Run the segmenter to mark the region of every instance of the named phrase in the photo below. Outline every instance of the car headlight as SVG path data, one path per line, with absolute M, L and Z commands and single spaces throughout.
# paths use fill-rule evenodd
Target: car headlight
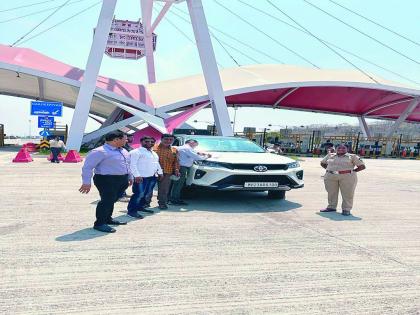
M 295 168 L 300 167 L 300 166 L 299 162 L 292 162 L 287 164 L 288 166 L 288 168 Z
M 194 162 L 196 165 L 210 167 L 218 168 L 222 168 L 233 169 L 233 168 L 230 164 L 226 163 L 217 162 L 206 160 L 199 160 Z

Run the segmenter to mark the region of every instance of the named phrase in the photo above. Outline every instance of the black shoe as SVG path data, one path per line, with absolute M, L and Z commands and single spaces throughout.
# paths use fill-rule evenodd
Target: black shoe
M 107 224 L 112 225 L 126 225 L 127 223 L 128 222 L 123 222 L 112 219 L 111 220 L 107 222 Z
M 139 219 L 143 219 L 144 217 L 141 215 L 137 213 L 135 213 L 127 212 L 127 215 L 131 217 Z
M 145 209 L 141 209 L 143 210 L 139 210 L 139 211 L 153 214 L 155 212 L 153 210 Z
M 94 226 L 93 228 L 96 230 L 107 233 L 113 233 L 117 231 L 113 228 L 106 224 L 101 224 L 103 225 Z
M 168 206 L 166 205 L 159 205 L 159 209 L 162 210 L 167 210 L 168 208 Z
M 350 210 L 342 210 L 342 215 L 345 216 L 350 216 L 351 214 Z
M 319 211 L 322 213 L 329 212 L 336 212 L 336 209 L 332 208 L 328 208 L 328 207 Z

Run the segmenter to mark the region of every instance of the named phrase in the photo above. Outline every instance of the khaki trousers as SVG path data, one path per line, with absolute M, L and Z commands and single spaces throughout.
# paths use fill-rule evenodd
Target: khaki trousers
M 338 196 L 339 190 L 341 191 L 342 201 L 342 210 L 346 210 L 350 211 L 353 206 L 353 202 L 354 194 L 357 182 L 357 177 L 356 173 L 346 174 L 336 174 L 326 173 L 324 177 L 324 181 L 325 187 L 328 193 L 328 208 L 337 209 L 338 200 Z
M 171 185 L 171 180 L 170 178 L 171 174 L 169 174 L 165 173 L 158 183 L 158 194 L 157 198 L 158 200 L 158 204 L 161 206 L 166 205 L 168 201 L 168 196 L 170 191 Z

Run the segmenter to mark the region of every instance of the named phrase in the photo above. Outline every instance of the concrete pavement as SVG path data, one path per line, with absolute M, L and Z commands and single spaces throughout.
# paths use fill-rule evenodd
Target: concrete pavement
M 319 159 L 305 159 L 305 189 L 287 192 L 285 201 L 267 200 L 264 193 L 199 193 L 183 208 L 175 207 L 117 228 L 117 234 L 106 235 L 91 229 L 98 194 L 96 190 L 86 196 L 79 193 L 81 164 L 51 164 L 44 158 L 35 158 L 34 163 L 22 164 L 10 163 L 15 152 L 0 152 L 0 274 L 0 314 L 109 314 L 113 313 L 136 314 L 420 314 L 420 161 L 368 160 L 366 171 L 360 173 L 355 202 L 354 216 L 344 217 L 339 214 L 319 214 L 318 210 L 326 206 L 326 193 L 323 187 Z M 124 210 L 127 203 L 116 204 L 115 216 L 128 221 Z

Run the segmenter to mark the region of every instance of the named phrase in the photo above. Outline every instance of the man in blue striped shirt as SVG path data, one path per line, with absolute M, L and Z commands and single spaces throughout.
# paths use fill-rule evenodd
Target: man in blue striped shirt
M 96 207 L 96 220 L 93 228 L 101 232 L 114 233 L 116 230 L 108 225 L 123 225 L 127 223 L 114 220 L 112 216 L 114 205 L 118 198 L 132 183 L 132 176 L 130 173 L 128 152 L 123 147 L 127 141 L 127 135 L 120 131 L 109 132 L 105 137 L 106 143 L 102 146 L 94 149 L 87 154 L 82 171 L 82 185 L 79 190 L 82 193 L 87 194 L 91 189 L 91 181 L 92 175 L 94 184 L 98 190 L 101 198 Z

